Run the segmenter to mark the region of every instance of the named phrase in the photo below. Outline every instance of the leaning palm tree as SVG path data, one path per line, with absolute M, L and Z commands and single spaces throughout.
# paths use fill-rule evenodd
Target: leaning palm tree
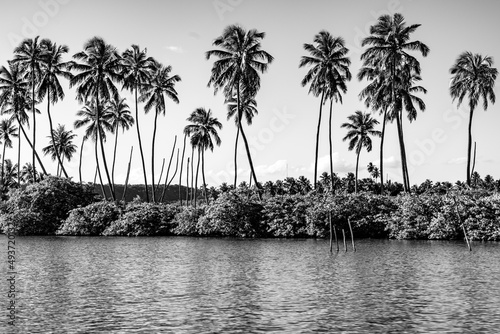
M 236 96 L 237 102 L 238 127 L 244 141 L 247 155 L 252 175 L 256 186 L 260 187 L 257 180 L 250 152 L 250 148 L 241 123 L 241 104 L 242 96 L 248 95 L 254 98 L 260 87 L 260 78 L 259 73 L 263 73 L 267 71 L 269 65 L 274 59 L 269 53 L 261 49 L 261 40 L 265 37 L 265 33 L 252 29 L 247 31 L 239 25 L 230 25 L 224 29 L 223 33 L 213 41 L 213 45 L 220 48 L 205 52 L 207 60 L 213 56 L 218 58 L 214 63 L 211 72 L 211 76 L 207 86 L 213 86 L 215 95 L 221 88 L 226 98 Z
M 46 55 L 41 63 L 41 75 L 38 87 L 38 98 L 41 100 L 47 96 L 47 111 L 49 122 L 51 137 L 51 141 L 54 145 L 56 142 L 52 135 L 54 131 L 50 109 L 50 103 L 54 104 L 65 97 L 64 91 L 59 80 L 59 76 L 69 80 L 73 77 L 69 70 L 70 63 L 62 61 L 62 56 L 69 51 L 68 47 L 65 45 L 58 45 L 47 40 L 42 41 L 42 47 L 46 50 Z M 53 150 L 55 154 L 58 165 L 65 177 L 68 178 L 68 175 L 64 167 L 58 150 L 54 146 Z
M 450 86 L 450 94 L 454 101 L 458 100 L 459 107 L 466 95 L 469 101 L 470 116 L 469 114 L 468 137 L 467 164 L 467 185 L 471 186 L 471 157 L 472 135 L 472 127 L 473 113 L 482 97 L 484 110 L 488 109 L 488 99 L 492 104 L 496 100 L 494 89 L 495 81 L 499 71 L 493 67 L 493 58 L 489 56 L 483 56 L 479 54 L 474 54 L 470 52 L 463 52 L 457 59 L 455 63 L 451 68 L 452 80 Z
M 239 126 L 238 104 L 238 100 L 235 95 L 227 99 L 226 102 L 228 111 L 227 116 L 228 121 L 232 117 L 234 117 L 236 128 L 237 126 L 237 131 L 235 143 L 234 162 L 235 171 L 234 182 L 234 189 L 237 185 L 237 151 L 239 135 Z M 246 119 L 247 124 L 251 126 L 253 118 L 258 113 L 256 100 L 252 96 L 244 95 L 240 102 L 240 108 L 241 112 L 239 114 Z
M 310 85 L 309 92 L 316 96 L 321 96 L 316 138 L 314 181 L 313 179 L 314 188 L 316 189 L 318 166 L 319 138 L 322 112 L 322 107 L 327 98 L 339 100 L 341 92 L 346 93 L 345 81 L 351 80 L 351 75 L 349 71 L 350 60 L 346 55 L 348 50 L 345 46 L 345 41 L 340 37 L 334 37 L 328 32 L 322 29 L 314 38 L 314 44 L 303 44 L 304 49 L 310 53 L 310 55 L 302 56 L 298 67 L 310 66 L 311 67 L 301 82 L 302 86 Z M 331 120 L 332 108 L 330 108 L 330 120 L 329 135 L 331 139 Z M 330 156 L 331 164 L 331 175 L 333 175 L 332 156 Z M 330 141 L 330 154 L 332 150 Z
M 361 111 L 357 111 L 352 115 L 348 116 L 349 122 L 343 123 L 340 127 L 348 129 L 348 133 L 343 139 L 343 141 L 349 140 L 349 146 L 348 148 L 351 152 L 354 148 L 357 155 L 355 181 L 355 191 L 357 194 L 358 184 L 358 176 L 359 158 L 361 150 L 364 146 L 369 153 L 372 148 L 372 141 L 370 136 L 374 136 L 381 137 L 381 132 L 374 129 L 375 125 L 380 124 L 377 120 L 371 117 L 369 113 L 362 113 Z
M 148 181 L 147 183 L 146 169 L 142 144 L 139 123 L 138 102 L 139 100 L 138 91 L 142 89 L 143 85 L 149 82 L 151 78 L 151 73 L 152 67 L 155 62 L 153 58 L 147 56 L 147 49 L 141 50 L 138 45 L 132 45 L 131 49 L 127 49 L 122 55 L 123 77 L 123 87 L 134 93 L 135 105 L 135 120 L 140 153 L 143 170 L 144 182 L 146 197 L 146 201 L 149 202 Z
M 99 165 L 98 152 L 98 142 L 100 138 L 101 143 L 106 140 L 106 131 L 113 132 L 113 127 L 110 121 L 110 115 L 109 110 L 102 106 L 98 107 L 95 101 L 90 102 L 92 103 L 87 103 L 82 109 L 77 112 L 77 116 L 81 117 L 81 119 L 75 121 L 73 126 L 77 129 L 86 126 L 84 137 L 85 140 L 91 138 L 94 142 L 96 166 L 97 171 L 101 185 L 101 189 L 104 197 L 107 197 L 105 192 Z M 114 200 L 113 189 L 110 186 L 110 191 Z
M 121 58 L 115 47 L 106 43 L 101 37 L 94 37 L 84 44 L 84 50 L 72 56 L 79 62 L 72 62 L 71 69 L 76 69 L 79 73 L 74 75 L 70 82 L 70 87 L 77 86 L 77 97 L 80 102 L 85 102 L 94 101 L 95 109 L 95 116 L 96 128 L 101 128 L 100 123 L 104 112 L 100 109 L 104 107 L 102 101 L 108 101 L 119 94 L 115 84 L 121 80 Z M 101 153 L 104 167 L 111 193 L 113 201 L 116 201 L 115 194 L 107 164 L 104 148 L 103 131 L 98 131 L 95 139 L 100 141 Z M 100 101 L 96 104 L 95 101 Z
M 222 130 L 222 125 L 217 118 L 213 117 L 210 108 L 208 111 L 203 108 L 198 108 L 191 113 L 191 115 L 186 119 L 193 124 L 187 125 L 184 130 L 185 133 L 190 136 L 192 145 L 198 149 L 198 166 L 201 154 L 202 170 L 202 174 L 204 194 L 206 203 L 208 204 L 205 175 L 204 152 L 209 148 L 212 152 L 214 148 L 214 141 L 217 146 L 221 145 L 221 140 L 217 132 L 217 128 Z M 196 175 L 196 184 L 198 179 Z M 197 176 L 198 174 L 198 167 L 197 169 Z
M 384 72 L 384 76 L 389 80 L 391 88 L 390 103 L 393 110 L 397 110 L 395 106 L 397 102 L 396 91 L 396 83 L 398 78 L 401 78 L 401 73 L 404 67 L 408 67 L 412 69 L 416 75 L 420 75 L 420 63 L 415 57 L 408 53 L 410 51 L 419 51 L 425 58 L 429 52 L 429 48 L 423 43 L 419 41 L 410 41 L 410 35 L 417 30 L 420 24 L 406 25 L 403 15 L 397 13 L 392 16 L 386 15 L 379 17 L 377 23 L 370 28 L 370 36 L 366 37 L 362 42 L 362 46 L 369 46 L 361 56 L 365 66 L 376 66 L 379 70 Z M 404 188 L 406 192 L 410 191 L 408 171 L 402 129 L 402 121 L 401 117 L 396 117 L 402 164 L 402 169 Z
M 123 132 L 130 129 L 130 128 L 134 123 L 134 119 L 131 115 L 128 104 L 126 103 L 126 99 L 117 96 L 108 104 L 110 115 L 110 122 L 113 128 L 115 134 L 115 138 L 112 168 L 111 173 L 112 182 L 114 187 L 115 183 L 114 179 L 114 175 L 116 156 L 118 137 L 119 129 L 121 128 Z
M 33 181 L 36 182 L 36 168 L 35 161 L 36 139 L 36 119 L 35 102 L 36 104 L 35 89 L 36 85 L 40 78 L 41 72 L 41 65 L 47 54 L 46 46 L 50 43 L 48 40 L 43 40 L 39 42 L 39 35 L 33 39 L 29 38 L 22 41 L 14 50 L 14 59 L 11 61 L 15 64 L 18 64 L 25 69 L 25 77 L 30 81 L 31 93 L 31 111 L 33 115 L 32 161 L 33 171 Z
M 66 130 L 64 125 L 59 124 L 58 126 L 49 137 L 50 139 L 49 145 L 43 148 L 43 153 L 50 156 L 53 161 L 59 159 L 61 160 L 60 167 L 58 164 L 56 175 L 59 177 L 63 170 L 64 157 L 69 162 L 76 151 L 77 147 L 73 142 L 73 140 L 76 136 L 72 130 Z
M 18 130 L 13 123 L 13 119 L 4 119 L 0 121 L 0 140 L 3 144 L 2 159 L 2 165 L 1 178 L 0 178 L 3 186 L 4 182 L 4 171 L 5 153 L 6 147 L 12 148 L 12 139 L 18 136 Z
M 139 100 L 140 101 L 145 103 L 145 112 L 148 113 L 153 108 L 155 109 L 155 113 L 152 142 L 152 160 L 151 164 L 152 172 L 152 194 L 153 202 L 156 202 L 155 189 L 155 172 L 154 167 L 155 163 L 154 159 L 156 130 L 157 130 L 157 121 L 158 115 L 162 114 L 165 115 L 166 109 L 166 101 L 165 96 L 169 98 L 176 103 L 179 103 L 178 95 L 174 85 L 182 79 L 177 75 L 170 76 L 171 66 L 164 66 L 156 61 L 154 64 L 154 71 L 150 80 L 150 82 L 145 85 L 144 91 Z

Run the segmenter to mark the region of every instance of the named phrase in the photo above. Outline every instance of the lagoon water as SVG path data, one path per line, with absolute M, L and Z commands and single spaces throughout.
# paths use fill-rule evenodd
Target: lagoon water
M 316 333 L 320 332 L 367 333 L 496 333 L 500 328 L 500 243 L 473 243 L 473 251 L 469 252 L 463 242 L 373 240 L 358 240 L 356 253 L 350 251 L 330 254 L 326 240 L 251 240 L 172 237 L 152 238 L 16 237 L 16 327 L 7 325 L 7 264 L 6 239 L 4 235 L 0 240 L 2 280 L 0 284 L 1 304 L 0 333 Z

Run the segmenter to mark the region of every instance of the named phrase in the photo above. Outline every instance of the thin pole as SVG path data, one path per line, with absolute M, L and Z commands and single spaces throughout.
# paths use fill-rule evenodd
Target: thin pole
M 133 150 L 133 146 L 131 146 L 131 148 L 129 160 L 128 165 L 126 178 L 124 187 L 124 191 L 122 197 L 122 201 L 125 201 L 125 198 L 127 190 L 128 183 L 131 166 L 131 162 Z
M 333 251 L 333 243 L 332 245 L 333 239 L 333 230 L 332 225 L 331 212 L 329 212 L 328 219 L 329 219 L 330 235 L 330 253 L 334 252 Z
M 345 231 L 346 230 L 342 229 L 343 239 L 344 249 L 346 253 L 347 251 L 347 247 L 346 242 Z
M 455 208 L 459 222 L 460 225 L 462 225 L 463 232 L 466 240 L 469 251 L 472 251 L 471 245 L 467 235 L 467 230 L 466 232 L 465 225 L 462 223 L 461 218 L 458 209 L 458 205 L 455 198 L 453 197 L 454 202 L 455 204 Z
M 348 218 L 348 224 L 350 229 L 351 237 L 353 251 L 356 252 L 356 250 L 355 245 L 353 232 L 352 227 L 349 216 Z

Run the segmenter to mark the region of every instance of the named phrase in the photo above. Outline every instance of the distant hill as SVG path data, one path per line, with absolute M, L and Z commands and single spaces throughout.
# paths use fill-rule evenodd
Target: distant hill
M 145 189 L 144 185 L 128 185 L 125 199 L 126 203 L 131 201 L 138 196 L 145 201 L 146 199 L 145 193 Z M 170 185 L 166 191 L 163 202 L 170 203 L 178 201 L 179 197 L 179 185 Z M 116 199 L 121 200 L 125 189 L 124 185 L 120 184 L 115 185 Z M 162 184 L 159 188 L 156 188 L 156 193 L 157 201 L 159 201 L 161 197 L 163 190 Z M 100 184 L 96 183 L 94 188 L 96 193 L 102 196 L 102 192 Z M 181 186 L 181 190 L 182 198 L 185 199 L 186 197 L 186 186 Z M 104 188 L 108 196 L 110 195 L 109 188 L 106 184 Z M 202 196 L 200 190 L 196 196 Z M 151 186 L 149 186 L 150 196 L 151 198 Z

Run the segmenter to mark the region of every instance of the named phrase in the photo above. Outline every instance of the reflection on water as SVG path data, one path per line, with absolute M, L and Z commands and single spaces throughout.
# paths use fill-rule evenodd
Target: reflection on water
M 496 333 L 500 322 L 500 243 L 475 243 L 471 253 L 461 242 L 434 242 L 375 240 L 360 240 L 356 252 L 328 254 L 328 243 L 323 240 L 252 240 L 185 238 L 88 238 L 58 237 L 16 237 L 17 272 L 17 324 L 15 329 L 7 327 L 7 299 L 3 297 L 0 325 L 1 333 L 255 333 L 266 332 L 293 333 L 341 332 L 350 333 L 378 333 L 397 332 L 418 333 L 441 332 Z M 1 272 L 6 274 L 6 251 L 2 251 Z M 6 297 L 7 287 L 3 273 L 0 294 Z M 6 250 L 6 237 L 1 237 L 0 249 Z

